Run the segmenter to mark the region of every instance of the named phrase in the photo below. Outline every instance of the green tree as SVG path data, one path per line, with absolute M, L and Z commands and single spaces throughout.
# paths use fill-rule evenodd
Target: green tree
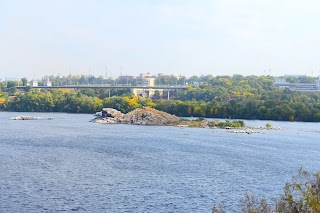
M 27 86 L 27 82 L 28 82 L 26 78 L 23 78 L 21 79 L 22 83 L 23 86 Z

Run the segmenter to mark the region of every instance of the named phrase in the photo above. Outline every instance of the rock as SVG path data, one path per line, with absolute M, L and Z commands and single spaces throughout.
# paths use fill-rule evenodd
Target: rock
M 18 117 L 13 117 L 9 119 L 12 120 L 51 120 L 54 118 L 48 117 L 40 117 L 24 116 L 16 116 Z
M 104 124 L 115 124 L 119 123 L 118 120 L 119 119 L 113 118 L 98 118 L 93 120 L 92 121 L 92 122 Z
M 102 111 L 102 117 L 106 117 L 119 118 L 123 116 L 124 116 L 124 114 L 117 110 L 112 108 L 103 108 Z
M 102 111 L 103 117 L 93 119 L 92 122 L 100 123 L 113 124 L 117 123 L 120 124 L 124 124 L 147 125 L 173 125 L 179 122 L 180 118 L 178 117 L 165 112 L 160 111 L 149 107 L 142 107 L 144 108 L 139 108 L 132 111 L 126 114 L 121 113 L 121 112 L 111 108 L 104 108 Z
M 145 107 L 143 108 L 139 108 L 132 111 L 124 115 L 121 121 L 121 123 L 133 124 L 142 125 L 171 125 L 178 122 L 180 119 L 179 117 L 172 115 L 168 113 L 164 112 L 163 112 L 149 107 Z
M 241 130 L 235 130 L 230 132 L 233 133 L 238 133 L 245 134 L 243 133 L 250 134 L 259 133 L 257 132 L 252 129 L 239 129 Z

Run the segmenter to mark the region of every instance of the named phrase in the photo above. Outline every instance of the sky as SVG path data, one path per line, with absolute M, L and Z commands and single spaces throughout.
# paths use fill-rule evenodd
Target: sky
M 320 76 L 320 1 L 316 0 L 120 0 L 116 1 L 112 0 L 0 0 L 0 78 L 40 78 L 46 75 L 59 75 L 80 74 L 110 77 L 116 77 L 120 75 L 137 75 L 141 73 L 149 73 L 154 76 L 159 73 L 188 76 L 197 75 L 231 75 L 235 74 L 250 75 L 270 75 L 278 76 L 286 74 Z

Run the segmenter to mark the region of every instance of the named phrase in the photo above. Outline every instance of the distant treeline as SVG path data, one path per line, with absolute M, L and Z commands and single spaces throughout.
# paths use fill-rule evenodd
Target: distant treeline
M 15 93 L 15 98 L 8 96 L 9 91 L 0 93 L 0 110 L 17 111 L 52 112 L 70 112 L 93 113 L 100 110 L 104 107 L 111 107 L 119 110 L 123 112 L 127 112 L 142 106 L 149 106 L 179 116 L 188 116 L 215 118 L 256 119 L 281 120 L 290 121 L 296 120 L 303 121 L 320 121 L 320 93 L 316 92 L 310 93 L 303 93 L 294 91 L 277 89 L 273 88 L 274 78 L 269 76 L 247 76 L 235 75 L 233 76 L 201 77 L 203 81 L 199 86 L 190 86 L 187 90 L 183 91 L 175 92 L 169 95 L 172 100 L 161 99 L 162 97 L 158 95 L 152 99 L 132 96 L 129 90 L 111 90 L 111 96 L 109 99 L 109 91 L 100 89 L 96 90 L 89 89 L 74 91 L 61 90 L 53 89 L 40 91 L 32 89 L 28 91 L 20 91 L 13 87 L 6 88 Z
M 123 76 L 117 79 L 106 76 L 105 77 L 101 76 L 96 77 L 92 75 L 75 75 L 61 76 L 48 75 L 37 80 L 39 85 L 39 86 L 43 86 L 47 81 L 51 81 L 53 86 L 78 85 L 101 85 L 105 84 L 112 85 L 134 85 L 132 86 L 142 85 L 141 78 L 131 78 L 131 76 Z M 215 80 L 222 78 L 227 78 L 232 80 L 236 79 L 251 79 L 256 77 L 254 76 L 244 77 L 240 75 L 235 75 L 231 77 L 227 76 L 223 76 L 213 77 L 212 75 L 208 75 L 194 76 L 188 77 L 180 75 L 180 76 L 169 75 L 153 76 L 147 76 L 155 78 L 155 85 L 169 85 L 173 86 L 178 85 L 198 85 L 204 83 L 214 83 Z M 289 83 L 306 83 L 311 84 L 315 83 L 316 78 L 308 76 L 283 76 L 279 77 Z M 23 78 L 18 81 L 8 81 L 8 87 L 16 86 L 18 85 L 27 86 L 28 80 L 32 79 Z M 274 77 L 267 77 L 274 81 Z M 2 83 L 2 88 L 5 84 L 7 83 Z M 1 81 L 0 83 L 0 91 L 1 89 Z

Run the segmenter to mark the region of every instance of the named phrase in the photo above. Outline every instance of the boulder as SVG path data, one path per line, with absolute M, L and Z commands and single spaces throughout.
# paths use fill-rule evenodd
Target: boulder
M 122 117 L 124 114 L 117 110 L 112 108 L 103 108 L 102 111 L 102 117 L 105 117 L 118 118 Z
M 178 122 L 179 122 L 180 118 L 178 117 L 165 112 L 161 111 L 148 107 L 142 107 L 144 108 L 139 108 L 132 111 L 124 115 L 122 119 L 121 123 L 133 124 L 140 125 L 172 125 Z
M 105 108 L 102 110 L 103 116 L 104 117 L 93 119 L 93 122 L 99 123 L 114 124 L 116 123 L 123 124 L 148 125 L 172 125 L 177 124 L 180 120 L 180 118 L 178 117 L 165 112 L 160 111 L 149 107 L 143 107 L 134 110 L 126 114 L 124 114 L 117 110 L 110 108 Z

